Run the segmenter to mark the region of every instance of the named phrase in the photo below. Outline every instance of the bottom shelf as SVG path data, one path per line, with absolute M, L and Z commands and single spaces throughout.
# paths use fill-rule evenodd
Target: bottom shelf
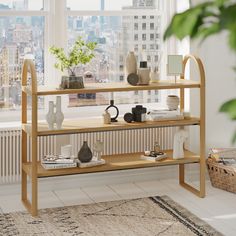
M 152 167 L 170 165 L 184 164 L 193 163 L 198 163 L 200 160 L 200 156 L 189 151 L 185 151 L 185 158 L 176 160 L 172 158 L 173 151 L 169 150 L 165 150 L 168 156 L 169 157 L 163 160 L 159 161 L 152 162 L 154 161 L 143 160 L 139 158 L 142 153 L 138 153 L 120 154 L 103 156 L 102 158 L 106 160 L 106 164 L 104 165 L 86 168 L 78 168 L 80 167 L 60 169 L 47 170 L 42 167 L 40 163 L 38 163 L 38 177 L 47 177 L 58 176 L 78 174 L 86 173 L 90 173 L 110 171 L 118 170 L 131 169 L 139 168 Z M 30 177 L 31 175 L 32 163 L 31 162 L 27 163 L 23 163 L 23 169 Z

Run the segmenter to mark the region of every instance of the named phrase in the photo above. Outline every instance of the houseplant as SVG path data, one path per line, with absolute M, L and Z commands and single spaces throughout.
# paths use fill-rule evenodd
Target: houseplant
M 80 65 L 84 65 L 90 62 L 92 58 L 94 58 L 95 57 L 94 52 L 95 49 L 97 44 L 96 42 L 90 42 L 86 43 L 81 37 L 78 37 L 74 44 L 66 55 L 64 48 L 59 48 L 54 46 L 50 47 L 49 51 L 56 57 L 57 61 L 54 66 L 63 72 L 67 70 L 69 76 L 62 76 L 62 79 L 61 88 L 70 88 L 75 89 L 82 88 L 84 87 L 83 80 L 83 76 L 77 76 L 76 73 L 76 68 Z
M 164 36 L 164 40 L 172 36 L 176 36 L 177 38 L 181 40 L 187 36 L 190 36 L 191 39 L 199 39 L 202 41 L 212 35 L 225 31 L 228 33 L 228 44 L 231 49 L 236 53 L 236 5 L 235 1 L 229 0 L 212 0 L 192 6 L 187 10 L 181 13 L 174 15 L 170 23 L 165 32 Z M 236 120 L 236 98 L 228 101 L 221 105 L 220 112 L 226 112 L 232 120 Z M 231 141 L 236 142 L 236 131 Z

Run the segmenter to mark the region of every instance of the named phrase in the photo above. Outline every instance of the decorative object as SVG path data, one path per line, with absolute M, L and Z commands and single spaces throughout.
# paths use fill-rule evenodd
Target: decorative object
M 155 142 L 154 145 L 154 151 L 155 153 L 159 153 L 161 151 L 161 147 L 159 143 L 157 142 Z
M 79 152 L 78 153 L 78 157 L 79 161 L 83 162 L 81 163 L 86 163 L 91 161 L 93 156 L 91 150 L 88 145 L 87 141 L 84 141 L 82 146 Z
M 55 56 L 58 62 L 56 63 L 55 64 L 55 68 L 60 69 L 63 73 L 65 69 L 66 70 L 68 71 L 69 77 L 65 76 L 62 77 L 61 86 L 62 89 L 67 89 L 65 88 L 74 89 L 84 88 L 83 80 L 83 76 L 76 76 L 76 68 L 80 65 L 84 65 L 90 62 L 92 58 L 96 57 L 95 56 L 94 53 L 97 43 L 93 42 L 90 42 L 86 43 L 83 39 L 82 41 L 82 37 L 78 37 L 71 49 L 68 53 L 68 55 L 67 56 L 63 48 L 59 48 L 54 46 L 50 47 L 49 51 Z
M 101 152 L 102 152 L 104 147 L 104 143 L 99 140 L 97 140 L 96 143 L 95 143 L 93 148 L 95 155 L 94 154 L 95 159 L 99 161 L 100 159 L 101 161 Z
M 140 61 L 140 67 L 138 68 L 147 68 L 147 61 Z
M 61 155 L 60 156 L 64 158 L 68 158 L 72 157 L 72 145 L 64 145 L 66 146 L 61 146 Z
M 134 121 L 134 117 L 132 113 L 125 113 L 124 118 L 124 120 L 128 123 L 132 123 L 130 122 Z
M 139 80 L 138 84 L 141 85 L 148 85 L 150 81 L 150 69 L 148 68 L 139 68 L 138 71 Z
M 199 218 L 183 207 L 166 196 L 158 196 L 154 197 L 104 202 L 99 202 L 95 203 L 60 207 L 54 208 L 40 209 L 38 218 L 31 217 L 31 215 L 24 211 L 20 212 L 15 212 L 4 214 L 0 214 L 1 230 L 2 235 L 43 235 L 57 235 L 105 235 L 114 236 L 119 234 L 124 236 L 133 235 L 139 235 L 146 236 L 159 235 L 174 236 L 178 231 L 179 235 L 194 236 L 198 235 L 205 236 L 224 236 L 213 228 L 206 222 Z M 110 227 L 106 227 L 101 222 L 105 222 Z M 77 199 L 75 194 L 74 199 Z M 116 235 L 114 232 L 118 232 Z
M 127 78 L 127 82 L 132 85 L 135 86 L 138 84 L 139 80 L 139 78 L 137 74 L 132 73 L 130 74 L 129 74 Z
M 49 110 L 47 114 L 46 115 L 46 119 L 48 126 L 49 129 L 52 130 L 54 129 L 55 118 L 54 107 L 54 103 L 53 101 L 49 101 Z
M 151 119 L 151 120 L 155 121 L 168 120 L 180 120 L 185 118 L 183 114 L 178 110 L 169 110 L 165 109 L 163 110 L 151 110 L 146 114 L 150 115 Z
M 131 74 L 136 74 L 137 72 L 137 63 L 135 55 L 133 51 L 130 51 L 127 56 L 126 59 L 126 71 L 128 75 Z
M 56 106 L 55 121 L 57 129 L 61 129 L 64 118 L 64 115 L 61 110 L 61 96 L 56 96 Z
M 86 168 L 98 166 L 106 164 L 106 161 L 103 159 L 97 160 L 96 156 L 95 158 L 94 156 L 90 162 L 83 163 L 79 161 L 78 162 L 78 167 L 81 168 Z
M 181 55 L 168 55 L 167 73 L 167 75 L 171 76 L 175 76 L 175 84 L 176 82 L 176 76 L 184 74 L 183 73 L 183 56 Z
M 179 97 L 175 95 L 168 95 L 166 101 L 167 106 L 170 111 L 175 110 L 177 110 L 179 105 Z
M 191 113 L 187 111 L 184 111 L 183 113 L 184 119 L 190 119 L 191 117 Z
M 107 111 L 109 110 L 105 110 L 103 114 L 103 123 L 106 124 L 110 124 L 111 122 L 111 116 L 109 112 Z
M 132 108 L 133 120 L 136 122 L 142 122 L 146 121 L 146 115 L 147 109 L 141 105 L 136 105 L 136 107 Z
M 117 119 L 119 115 L 119 110 L 118 109 L 114 104 L 114 100 L 110 100 L 110 105 L 106 108 L 106 112 L 107 111 L 112 108 L 114 108 L 116 113 L 114 117 L 111 117 L 111 122 L 117 122 L 118 120 Z
M 179 159 L 184 158 L 184 143 L 188 137 L 188 133 L 185 129 L 184 131 L 184 127 L 180 127 L 180 129 L 175 133 L 174 138 L 173 155 L 173 159 Z
M 159 82 L 160 78 L 160 74 L 158 68 L 159 67 L 156 67 L 150 71 L 150 81 L 151 83 L 155 83 Z

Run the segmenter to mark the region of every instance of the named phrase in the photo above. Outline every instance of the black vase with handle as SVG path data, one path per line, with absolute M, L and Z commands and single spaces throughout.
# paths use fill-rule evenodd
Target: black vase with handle
M 81 163 L 86 163 L 91 161 L 92 159 L 92 152 L 88 145 L 87 141 L 84 141 L 82 146 L 79 152 L 78 153 L 78 157 L 79 161 L 83 162 Z

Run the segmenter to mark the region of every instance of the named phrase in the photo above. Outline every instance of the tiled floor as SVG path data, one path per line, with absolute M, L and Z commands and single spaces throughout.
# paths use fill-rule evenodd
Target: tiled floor
M 236 195 L 212 187 L 208 181 L 207 186 L 207 196 L 202 200 L 179 186 L 175 180 L 161 180 L 159 181 L 150 181 L 130 183 L 107 185 L 91 187 L 87 187 L 68 189 L 64 185 L 59 189 L 53 189 L 49 192 L 39 192 L 39 207 L 43 208 L 74 205 L 83 204 L 87 204 L 95 202 L 111 201 L 124 199 L 136 198 L 159 195 L 167 195 L 199 217 L 206 221 L 226 236 L 236 236 Z M 24 209 L 20 201 L 20 195 L 18 194 L 13 195 L 9 188 L 9 196 L 6 191 L 0 195 L 0 212 L 20 211 Z

